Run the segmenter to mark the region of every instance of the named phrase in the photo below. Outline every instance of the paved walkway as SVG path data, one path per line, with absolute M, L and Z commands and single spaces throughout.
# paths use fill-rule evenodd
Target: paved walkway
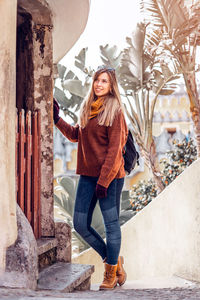
M 116 299 L 116 300 L 120 299 L 149 300 L 164 300 L 168 299 L 173 300 L 191 300 L 200 299 L 200 289 L 191 288 L 193 289 L 175 288 L 177 289 L 153 289 L 123 290 L 118 289 L 113 291 L 103 291 L 77 292 L 68 294 L 50 293 L 33 293 L 27 292 L 21 293 L 14 291 L 5 291 L 0 293 L 0 299 L 19 300 L 50 300 L 77 299 L 81 300 L 92 299 L 100 299 L 104 300 L 109 299 Z
M 81 292 L 65 293 L 46 291 L 37 291 L 10 289 L 0 289 L 0 299 L 19 300 L 52 300 L 75 299 L 83 300 L 90 299 L 100 299 L 104 300 L 109 299 L 123 299 L 146 300 L 164 300 L 168 299 L 173 300 L 191 300 L 200 299 L 200 284 L 192 282 L 176 277 L 171 278 L 156 278 L 148 280 L 128 282 L 122 287 L 118 287 L 112 291 L 97 291 L 98 286 L 92 286 L 93 290 L 89 291 Z

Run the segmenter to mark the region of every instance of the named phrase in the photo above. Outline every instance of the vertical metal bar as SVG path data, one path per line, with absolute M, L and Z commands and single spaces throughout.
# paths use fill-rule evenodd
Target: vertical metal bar
M 31 223 L 31 151 L 31 113 L 29 110 L 26 114 L 26 153 L 25 157 L 26 161 L 25 180 L 25 214 L 29 222 Z
M 41 112 L 42 111 L 38 110 L 37 118 L 38 132 L 38 238 L 42 237 L 41 236 Z
M 32 225 L 34 233 L 36 238 L 38 238 L 38 143 L 37 134 L 38 136 L 37 127 L 37 111 L 33 112 L 32 125 L 32 132 L 33 138 L 32 136 L 33 146 L 32 167 L 32 206 L 33 220 Z
M 15 125 L 16 135 L 15 153 L 15 168 L 16 184 L 16 201 L 17 201 L 18 187 L 19 182 L 18 173 L 18 150 L 19 140 L 18 125 L 18 110 L 16 107 L 16 121 Z
M 19 112 L 19 188 L 18 199 L 18 203 L 24 213 L 24 144 L 25 140 L 24 131 L 24 110 L 23 110 Z

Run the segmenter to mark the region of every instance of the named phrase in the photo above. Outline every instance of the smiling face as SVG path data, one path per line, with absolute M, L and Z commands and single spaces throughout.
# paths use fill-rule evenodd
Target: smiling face
M 110 81 L 109 75 L 105 72 L 104 72 L 100 74 L 99 75 L 94 81 L 93 87 L 95 95 L 98 97 L 101 97 L 106 95 L 110 93 L 111 86 Z

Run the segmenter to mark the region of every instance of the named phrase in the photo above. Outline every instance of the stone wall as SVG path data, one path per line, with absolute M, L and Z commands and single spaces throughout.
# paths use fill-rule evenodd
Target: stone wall
M 0 286 L 6 287 L 21 288 L 25 288 L 36 289 L 38 276 L 38 261 L 37 244 L 31 227 L 27 219 L 24 214 L 21 210 L 19 206 L 17 206 L 17 222 L 18 234 L 17 239 L 14 244 L 7 248 L 6 255 L 6 267 L 5 272 L 0 278 Z
M 18 0 L 18 18 L 17 55 L 18 61 L 17 63 L 19 76 L 17 82 L 17 106 L 32 110 L 37 109 L 41 109 L 41 196 L 41 230 L 42 236 L 55 236 L 55 227 L 53 217 L 53 136 L 53 118 L 52 114 L 53 84 L 53 52 L 52 31 L 53 27 L 51 17 L 51 12 L 46 1 L 42 0 Z
M 0 116 L 0 172 L 1 176 L 0 185 L 0 226 L 1 230 L 0 239 L 0 271 L 4 270 L 5 266 L 5 249 L 10 245 L 14 243 L 17 237 L 16 210 L 15 181 L 15 115 L 16 105 L 15 101 L 16 89 L 16 42 L 16 22 L 17 0 L 0 0 L 0 16 L 1 14 L 0 23 L 1 30 L 0 47 L 0 105 L 1 109 Z

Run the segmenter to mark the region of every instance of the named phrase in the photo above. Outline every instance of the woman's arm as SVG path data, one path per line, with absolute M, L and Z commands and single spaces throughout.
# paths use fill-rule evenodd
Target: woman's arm
M 60 110 L 58 103 L 56 99 L 54 97 L 53 102 L 53 113 L 54 123 L 57 128 L 62 132 L 64 136 L 68 138 L 71 142 L 77 142 L 78 140 L 78 136 L 79 126 L 77 125 L 74 127 L 65 122 L 59 115 L 59 108 Z
M 127 128 L 123 113 L 121 111 L 115 118 L 115 119 L 111 127 L 108 127 L 108 136 L 109 142 L 108 146 L 107 153 L 104 163 L 102 166 L 99 178 L 97 183 L 102 186 L 103 186 L 107 188 L 111 182 L 116 176 L 119 170 L 123 163 L 123 158 L 122 154 L 123 148 L 125 144 L 127 135 Z
M 63 134 L 66 137 L 72 142 L 78 142 L 78 137 L 79 127 L 78 125 L 74 126 L 72 126 L 66 122 L 61 118 L 60 117 L 58 121 L 55 125 Z

